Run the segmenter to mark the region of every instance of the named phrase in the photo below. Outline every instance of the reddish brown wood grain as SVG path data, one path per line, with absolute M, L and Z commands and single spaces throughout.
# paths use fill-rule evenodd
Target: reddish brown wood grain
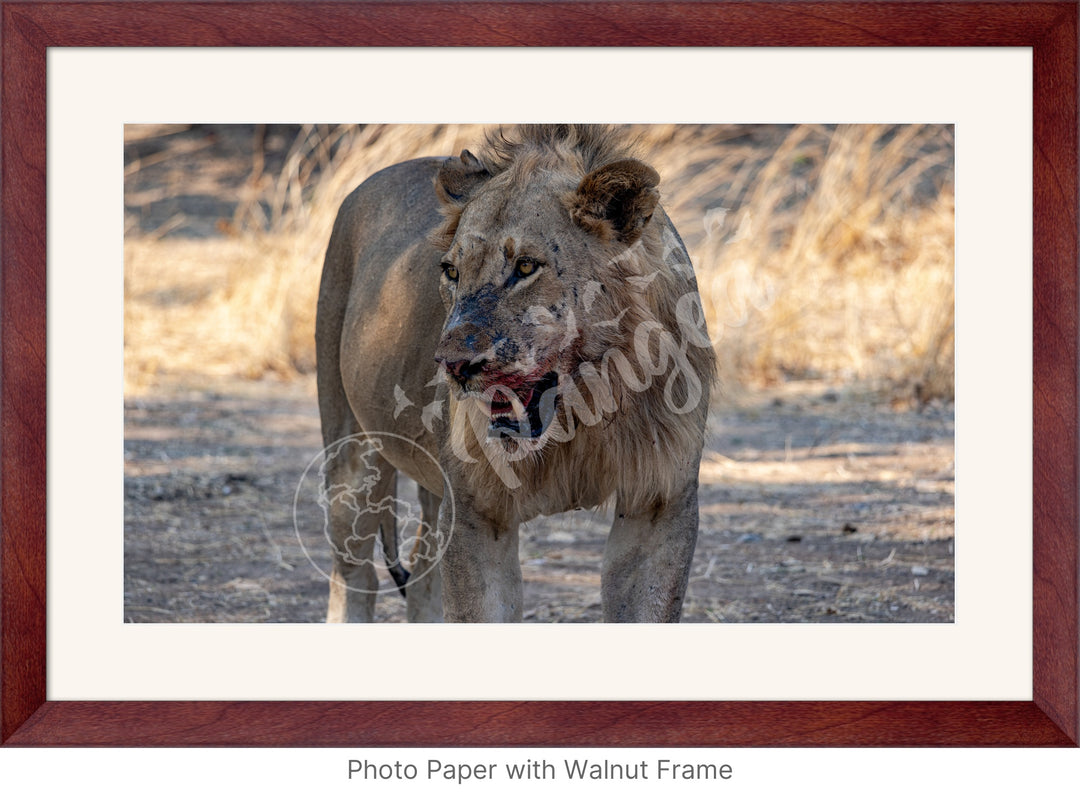
M 0 544 L 0 744 L 45 701 L 45 395 L 46 391 L 45 282 L 45 75 L 42 37 L 31 27 L 9 19 L 5 5 L 3 21 L 3 84 L 0 99 L 0 165 L 2 267 L 0 271 Z
M 1033 43 L 1067 13 L 1071 3 L 802 2 L 785 3 L 633 2 L 425 2 L 345 3 L 292 2 L 264 3 L 107 2 L 43 3 L 6 3 L 4 12 L 23 19 L 44 41 L 67 46 L 719 46 L 1025 46 Z
M 110 703 L 68 702 L 47 704 L 9 741 L 9 745 L 55 745 L 78 746 L 133 744 L 144 746 L 210 745 L 297 746 L 379 745 L 384 746 L 582 746 L 613 745 L 628 747 L 728 746 L 876 746 L 1069 745 L 1072 741 L 1031 702 L 983 703 L 961 702 L 658 702 L 126 702 Z
M 0 96 L 0 247 L 0 390 L 0 742 L 10 745 L 614 745 L 629 746 L 720 745 L 1076 745 L 1080 733 L 1078 639 L 1080 564 L 1078 557 L 1077 344 L 1078 193 L 1077 174 L 1077 3 L 510 3 L 2 3 L 3 81 Z M 440 46 L 1007 46 L 1032 48 L 1034 61 L 1034 565 L 1034 683 L 1031 702 L 145 702 L 47 702 L 45 691 L 45 309 L 45 48 L 55 46 Z
M 1053 25 L 1034 49 L 1034 199 L 1033 296 L 1034 300 L 1033 371 L 1034 530 L 1036 534 L 1033 571 L 1034 591 L 1034 701 L 1076 742 L 1078 738 L 1077 720 L 1078 586 L 1077 425 L 1080 415 L 1077 404 L 1077 269 L 1078 265 L 1077 104 L 1077 6 L 1070 4 L 1068 23 Z

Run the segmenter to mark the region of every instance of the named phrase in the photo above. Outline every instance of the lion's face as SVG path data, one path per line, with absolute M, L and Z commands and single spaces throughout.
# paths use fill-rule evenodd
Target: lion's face
M 555 416 L 561 387 L 573 379 L 581 362 L 598 358 L 618 334 L 620 314 L 604 285 L 615 275 L 609 265 L 635 241 L 648 221 L 656 202 L 656 173 L 643 164 L 628 160 L 598 169 L 583 179 L 551 170 L 509 171 L 491 177 L 467 152 L 444 167 L 439 179 L 445 196 L 460 202 L 460 214 L 441 265 L 441 289 L 447 315 L 435 359 L 445 367 L 457 396 L 470 396 L 485 406 L 492 434 L 525 438 L 540 438 Z

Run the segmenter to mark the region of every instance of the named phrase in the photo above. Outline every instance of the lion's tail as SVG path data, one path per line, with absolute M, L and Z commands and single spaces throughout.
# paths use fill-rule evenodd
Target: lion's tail
M 401 563 L 398 546 L 397 526 L 385 527 L 380 524 L 379 529 L 380 542 L 383 549 L 386 567 L 403 597 L 407 596 L 406 585 L 410 577 L 410 573 Z

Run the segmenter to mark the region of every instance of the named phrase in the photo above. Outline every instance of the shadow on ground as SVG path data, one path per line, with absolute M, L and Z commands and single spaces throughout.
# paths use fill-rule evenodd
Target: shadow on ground
M 897 411 L 869 396 L 812 384 L 791 384 L 732 403 L 713 414 L 701 475 L 699 539 L 684 611 L 687 622 L 946 622 L 954 620 L 953 419 L 951 404 Z M 314 385 L 310 378 L 289 382 L 201 378 L 159 384 L 152 393 L 125 402 L 125 620 L 133 622 L 318 622 L 324 617 L 330 549 L 316 523 L 308 519 L 300 536 L 294 531 L 293 500 L 303 471 L 321 449 Z M 526 621 L 597 622 L 600 618 L 599 566 L 609 520 L 604 512 L 579 512 L 532 521 L 521 532 Z M 380 620 L 403 621 L 404 605 L 387 576 L 377 609 Z

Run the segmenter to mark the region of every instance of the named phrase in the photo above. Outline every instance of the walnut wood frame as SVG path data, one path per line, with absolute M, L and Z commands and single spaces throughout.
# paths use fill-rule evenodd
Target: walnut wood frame
M 1018 3 L 698 2 L 583 3 L 549 2 L 498 4 L 465 2 L 377 3 L 2 2 L 2 221 L 0 484 L 0 742 L 9 745 L 339 745 L 484 746 L 569 745 L 648 746 L 761 745 L 1078 745 L 1078 655 L 1077 246 L 1077 2 Z M 511 46 L 536 44 L 570 46 L 1005 46 L 1033 48 L 1034 66 L 1034 519 L 1034 680 L 1031 702 L 197 702 L 51 702 L 46 699 L 46 456 L 46 49 L 51 46 Z

